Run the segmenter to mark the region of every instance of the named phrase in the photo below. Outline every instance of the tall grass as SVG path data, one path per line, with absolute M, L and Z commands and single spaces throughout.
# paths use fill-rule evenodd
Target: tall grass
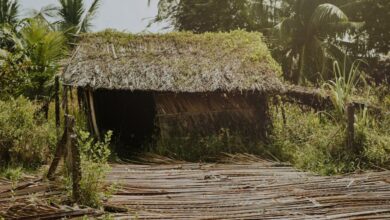
M 359 66 L 362 61 L 355 61 L 348 70 L 346 62 L 341 69 L 338 61 L 333 64 L 335 78 L 323 84 L 322 88 L 324 93 L 328 94 L 331 100 L 335 110 L 331 110 L 326 112 L 316 112 L 313 110 L 303 111 L 295 105 L 285 105 L 287 120 L 286 124 L 283 123 L 283 117 L 280 112 L 274 111 L 274 131 L 272 137 L 272 148 L 273 154 L 283 160 L 289 161 L 298 168 L 326 175 L 353 172 L 360 169 L 375 168 L 386 168 L 390 166 L 390 122 L 390 117 L 377 118 L 370 114 L 368 108 L 358 109 L 355 114 L 355 124 L 354 122 L 355 134 L 354 147 L 361 150 L 358 152 L 349 151 L 346 139 L 346 132 L 347 122 L 346 111 L 347 107 L 353 100 L 357 93 L 361 83 L 365 89 L 366 84 L 363 73 L 359 70 Z
M 358 84 L 365 81 L 362 73 L 359 69 L 360 65 L 363 62 L 360 60 L 355 60 L 352 64 L 349 70 L 347 70 L 347 65 L 345 60 L 341 70 L 339 63 L 335 60 L 333 64 L 334 79 L 327 82 L 322 85 L 323 92 L 329 94 L 332 103 L 336 111 L 336 115 L 337 119 L 345 119 L 347 105 L 353 100 L 351 100 L 357 89 Z

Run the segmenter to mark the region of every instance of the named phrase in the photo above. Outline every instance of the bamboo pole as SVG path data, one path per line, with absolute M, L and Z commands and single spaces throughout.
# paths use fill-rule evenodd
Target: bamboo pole
M 100 138 L 100 134 L 97 123 L 96 116 L 95 108 L 94 103 L 93 94 L 91 90 L 88 90 L 88 94 L 89 102 L 91 117 L 93 128 L 95 134 L 98 139 Z

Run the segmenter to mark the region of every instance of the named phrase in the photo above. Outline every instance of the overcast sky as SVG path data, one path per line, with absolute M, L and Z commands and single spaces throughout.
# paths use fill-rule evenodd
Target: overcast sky
M 152 0 L 150 6 L 147 5 L 147 0 L 103 0 L 100 9 L 94 22 L 94 31 L 100 31 L 109 28 L 113 28 L 122 31 L 137 33 L 145 31 L 154 32 L 160 32 L 166 24 L 153 25 L 151 28 L 146 29 L 150 21 L 157 13 L 157 6 L 158 0 Z M 38 10 L 45 6 L 50 4 L 57 5 L 58 0 L 20 0 L 23 9 L 22 13 L 26 14 L 28 10 L 33 8 Z M 92 0 L 84 0 L 88 6 L 91 4 Z

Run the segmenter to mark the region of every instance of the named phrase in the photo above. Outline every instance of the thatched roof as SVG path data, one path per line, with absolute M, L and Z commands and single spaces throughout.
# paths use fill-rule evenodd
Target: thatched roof
M 194 34 L 186 32 L 181 32 L 164 34 L 134 35 L 108 31 L 83 35 L 73 57 L 65 71 L 63 82 L 67 85 L 83 87 L 89 86 L 95 89 L 103 88 L 108 89 L 162 91 L 185 92 L 230 91 L 251 91 L 274 92 L 284 89 L 278 78 L 281 71 L 279 66 L 274 60 L 265 44 L 260 33 L 250 33 L 242 31 L 235 31 L 228 33 L 216 33 Z

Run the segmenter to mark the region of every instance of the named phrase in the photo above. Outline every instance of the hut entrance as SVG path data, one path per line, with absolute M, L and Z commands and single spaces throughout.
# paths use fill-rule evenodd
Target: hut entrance
M 143 146 L 152 141 L 153 134 L 155 131 L 155 113 L 156 115 L 155 105 L 152 93 L 138 91 L 132 92 L 128 91 L 110 90 L 98 90 L 94 92 L 94 96 L 96 109 L 96 116 L 99 129 L 103 132 L 110 130 L 114 132 L 113 140 L 117 147 L 117 154 L 128 157 L 136 151 L 141 151 Z

